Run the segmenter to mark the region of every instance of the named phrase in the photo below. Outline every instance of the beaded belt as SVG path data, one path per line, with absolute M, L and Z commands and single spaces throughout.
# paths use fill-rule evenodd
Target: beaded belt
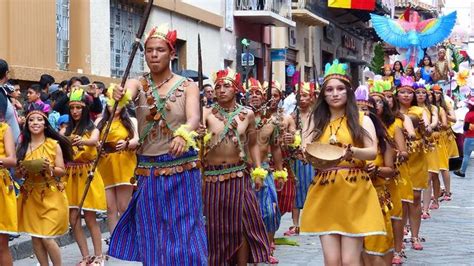
M 140 161 L 135 171 L 135 175 L 140 176 L 151 176 L 153 172 L 153 177 L 164 176 L 168 176 L 190 170 L 194 168 L 200 167 L 200 163 L 197 159 L 197 156 L 192 156 L 169 161 L 155 161 L 157 162 L 149 161 Z
M 345 180 L 349 182 L 356 182 L 360 173 L 363 175 L 358 178 L 361 180 L 369 181 L 370 178 L 364 167 L 342 166 L 337 166 L 339 167 L 335 167 L 324 169 L 319 170 L 316 174 L 312 182 L 313 185 L 318 183 L 319 178 L 319 185 L 327 185 L 334 182 L 337 175 L 338 171 L 343 170 L 347 170 L 348 172 Z
M 218 181 L 222 182 L 231 179 L 239 177 L 240 178 L 245 176 L 247 172 L 247 165 L 242 163 L 237 164 L 210 166 L 206 166 L 203 176 L 205 182 L 210 182 L 214 183 Z

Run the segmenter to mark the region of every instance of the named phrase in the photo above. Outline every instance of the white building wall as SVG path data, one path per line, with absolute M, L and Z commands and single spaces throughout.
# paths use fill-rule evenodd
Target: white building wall
M 185 69 L 198 70 L 198 46 L 197 48 L 198 32 L 201 34 L 201 42 L 203 65 L 203 71 L 204 75 L 209 75 L 223 66 L 223 61 L 222 48 L 220 28 L 203 23 L 199 23 L 195 20 L 157 7 L 154 7 L 151 12 L 146 31 L 144 32 L 148 32 L 150 28 L 164 23 L 168 23 L 171 29 L 177 30 L 177 35 L 178 39 L 186 41 L 186 64 Z
M 90 29 L 91 55 L 90 57 L 91 73 L 95 75 L 104 76 L 111 76 L 110 41 L 110 6 L 109 1 L 99 0 L 90 0 Z

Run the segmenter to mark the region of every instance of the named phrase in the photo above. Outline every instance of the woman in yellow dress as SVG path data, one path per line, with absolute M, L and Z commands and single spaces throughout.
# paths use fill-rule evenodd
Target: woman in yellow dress
M 314 128 L 322 131 L 315 130 L 315 141 L 326 144 L 345 145 L 346 149 L 343 159 L 336 167 L 327 169 L 317 169 L 317 173 L 309 189 L 302 213 L 301 226 L 301 234 L 319 235 L 323 250 L 325 265 L 360 264 L 364 237 L 370 235 L 385 235 L 386 231 L 376 192 L 365 169 L 365 160 L 374 160 L 377 153 L 377 143 L 374 125 L 370 119 L 359 113 L 349 78 L 346 74 L 347 65 L 339 63 L 336 59 L 332 65 L 327 64 L 322 89 L 313 112 Z
M 366 236 L 364 239 L 364 252 L 363 257 L 364 265 L 368 266 L 373 265 L 391 265 L 394 247 L 394 242 L 392 230 L 391 215 L 393 208 L 393 203 L 392 195 L 389 191 L 388 186 L 389 182 L 396 176 L 394 168 L 394 161 L 395 155 L 392 147 L 393 143 L 389 138 L 387 131 L 382 121 L 378 118 L 377 113 L 376 105 L 380 105 L 373 97 L 367 98 L 369 94 L 366 87 L 363 85 L 358 87 L 355 93 L 359 110 L 364 111 L 365 115 L 369 117 L 374 124 L 378 143 L 377 148 L 377 155 L 375 160 L 367 161 L 366 169 L 369 174 L 373 184 L 376 190 L 384 220 L 387 231 L 387 235 Z M 372 96 L 380 98 L 377 93 L 371 92 Z M 359 91 L 367 91 L 362 93 Z
M 54 238 L 68 233 L 68 207 L 67 198 L 61 178 L 65 173 L 64 162 L 72 160 L 72 153 L 70 142 L 65 138 L 59 135 L 49 124 L 46 114 L 41 111 L 41 107 L 27 113 L 26 122 L 22 134 L 22 140 L 19 144 L 17 151 L 18 167 L 15 173 L 18 178 L 24 179 L 17 202 L 18 212 L 18 232 L 29 234 L 32 238 L 33 248 L 40 265 L 49 265 L 48 256 L 54 265 L 61 265 L 61 255 L 59 247 Z
M 84 218 L 87 226 L 91 234 L 92 241 L 94 248 L 94 256 L 90 256 L 86 238 L 81 225 L 78 210 L 80 203 L 93 162 L 97 155 L 97 146 L 99 138 L 99 132 L 95 127 L 90 118 L 89 107 L 91 102 L 84 90 L 79 88 L 74 90 L 70 93 L 69 108 L 69 121 L 68 126 L 60 133 L 71 139 L 74 152 L 74 160 L 66 165 L 67 175 L 66 173 L 67 182 L 66 189 L 69 206 L 70 223 L 73 228 L 73 234 L 83 258 L 78 265 L 86 265 L 91 263 L 98 264 L 103 264 L 102 247 L 100 227 L 96 219 L 96 212 L 106 212 L 106 202 L 104 185 L 101 177 L 99 171 L 95 171 L 89 190 L 83 205 Z
M 0 265 L 12 265 L 12 257 L 8 247 L 9 235 L 14 235 L 18 233 L 17 212 L 17 204 L 13 181 L 11 177 L 8 168 L 16 167 L 16 158 L 13 134 L 10 128 L 6 122 L 0 120 L 0 209 L 2 211 L 2 215 L 0 215 Z M 0 112 L 0 119 L 4 117 Z
M 408 142 L 410 146 L 408 163 L 409 173 L 413 186 L 413 203 L 409 204 L 407 212 L 409 221 L 410 220 L 412 248 L 416 250 L 423 250 L 419 236 L 419 231 L 421 223 L 421 191 L 428 187 L 428 170 L 425 151 L 427 147 L 425 147 L 425 142 L 423 138 L 430 132 L 428 116 L 424 108 L 417 106 L 414 87 L 413 89 L 414 82 L 411 77 L 401 77 L 401 84 L 397 89 L 396 97 L 398 106 L 401 113 L 409 116 L 413 123 L 416 129 L 416 136 Z
M 439 188 L 439 175 L 440 169 L 438 153 L 439 132 L 439 115 L 438 108 L 434 105 L 432 105 L 429 96 L 430 92 L 428 87 L 422 82 L 418 82 L 414 84 L 417 106 L 424 108 L 428 118 L 428 126 L 427 128 L 429 132 L 427 140 L 428 147 L 426 155 L 426 160 L 429 174 L 428 187 L 423 190 L 423 203 L 424 201 L 421 217 L 423 219 L 429 219 L 430 217 L 429 208 L 430 206 L 433 187 Z
M 439 206 L 438 201 L 438 197 L 443 197 L 442 200 L 449 201 L 451 200 L 451 180 L 449 170 L 449 160 L 451 156 L 458 157 L 459 155 L 455 138 L 454 133 L 451 128 L 451 123 L 456 121 L 456 117 L 450 105 L 446 102 L 445 97 L 442 90 L 440 86 L 436 84 L 437 85 L 433 85 L 432 90 L 434 95 L 434 99 L 433 103 L 440 109 L 440 120 L 442 120 L 440 131 L 440 145 L 439 153 L 440 167 L 440 171 L 442 176 L 445 189 L 444 195 L 438 194 L 435 198 L 435 202 L 431 205 L 436 210 Z
M 139 141 L 137 130 L 137 119 L 129 117 L 127 110 L 125 107 L 126 101 L 122 104 L 120 103 L 114 115 L 110 130 L 104 145 L 103 156 L 99 162 L 98 169 L 103 179 L 106 191 L 107 207 L 107 216 L 109 232 L 112 234 L 120 216 L 127 208 L 132 197 L 134 178 L 134 173 L 137 163 L 137 158 L 134 150 L 137 148 Z M 108 119 L 109 120 L 114 103 L 113 99 L 109 98 L 107 102 L 107 107 L 104 111 L 103 116 L 96 121 L 97 127 L 101 134 L 102 140 L 102 134 L 105 130 Z M 110 87 L 108 92 L 112 93 L 113 87 Z
M 394 251 L 392 264 L 401 264 L 403 256 L 402 250 L 403 236 L 403 205 L 408 205 L 408 202 L 402 201 L 407 199 L 412 202 L 413 198 L 413 189 L 411 181 L 409 177 L 409 171 L 407 163 L 408 159 L 408 154 L 406 142 L 406 138 L 404 132 L 404 123 L 409 122 L 407 132 L 410 131 L 415 136 L 413 127 L 410 119 L 399 113 L 393 114 L 392 109 L 384 96 L 391 90 L 390 85 L 383 81 L 375 81 L 370 94 L 374 101 L 374 105 L 377 115 L 381 120 L 386 128 L 389 137 L 393 142 L 396 153 L 394 160 L 394 165 L 396 168 L 396 177 L 388 180 L 387 187 L 390 194 L 393 207 L 390 211 L 391 213 L 391 219 L 394 241 Z

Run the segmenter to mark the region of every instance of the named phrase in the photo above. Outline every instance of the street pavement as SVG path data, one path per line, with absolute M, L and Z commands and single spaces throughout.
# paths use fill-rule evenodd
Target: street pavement
M 431 211 L 432 219 L 423 221 L 420 235 L 426 239 L 423 251 L 415 251 L 410 249 L 410 244 L 407 244 L 406 253 L 408 257 L 405 265 L 474 265 L 474 167 L 470 167 L 465 178 L 460 178 L 451 173 L 453 198 L 451 202 L 441 202 L 440 209 Z M 281 245 L 277 246 L 275 255 L 280 261 L 280 265 L 294 266 L 313 265 L 323 265 L 322 252 L 318 237 L 302 236 L 296 236 L 289 239 L 299 242 L 299 246 L 291 246 Z M 80 260 L 80 254 L 76 245 L 72 244 L 61 248 L 64 265 L 74 265 Z M 275 237 L 281 237 L 291 224 L 290 214 L 285 214 L 282 219 L 281 226 Z M 37 260 L 33 257 L 17 261 L 13 264 L 20 266 L 35 265 Z M 106 264 L 111 265 L 141 265 L 138 263 L 125 262 L 111 258 Z M 89 237 L 89 249 L 93 248 Z M 104 233 L 103 238 L 107 237 L 109 233 Z

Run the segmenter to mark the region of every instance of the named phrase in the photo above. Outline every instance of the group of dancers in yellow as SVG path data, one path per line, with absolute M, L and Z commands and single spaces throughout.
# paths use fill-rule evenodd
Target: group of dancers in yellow
M 4 122 L 0 122 L 0 171 L 2 178 L 0 185 L 0 205 L 3 213 L 0 217 L 0 265 L 12 265 L 12 260 L 8 247 L 8 236 L 24 233 L 32 237 L 34 251 L 40 265 L 47 265 L 50 259 L 54 265 L 61 265 L 61 253 L 55 238 L 67 233 L 70 226 L 83 258 L 77 265 L 103 265 L 105 258 L 102 251 L 101 234 L 96 214 L 102 212 L 107 212 L 109 229 L 112 232 L 118 220 L 118 216 L 125 211 L 131 198 L 133 187 L 130 181 L 133 177 L 136 164 L 136 157 L 134 149 L 138 144 L 138 137 L 135 119 L 129 117 L 126 109 L 121 105 L 115 114 L 110 114 L 114 101 L 109 101 L 103 115 L 94 124 L 91 119 L 89 110 L 90 98 L 78 84 L 72 84 L 69 99 L 69 124 L 58 132 L 52 128 L 40 105 L 27 112 L 25 125 L 22 132 L 21 139 L 16 150 L 10 127 Z M 91 233 L 94 250 L 93 256 L 90 254 L 78 211 L 92 165 L 97 156 L 97 144 L 110 116 L 114 116 L 111 126 L 112 129 L 106 140 L 100 162 L 92 180 L 89 191 L 82 205 L 86 225 Z M 15 192 L 15 187 L 19 188 L 18 198 Z M 11 174 L 8 169 L 13 169 Z

